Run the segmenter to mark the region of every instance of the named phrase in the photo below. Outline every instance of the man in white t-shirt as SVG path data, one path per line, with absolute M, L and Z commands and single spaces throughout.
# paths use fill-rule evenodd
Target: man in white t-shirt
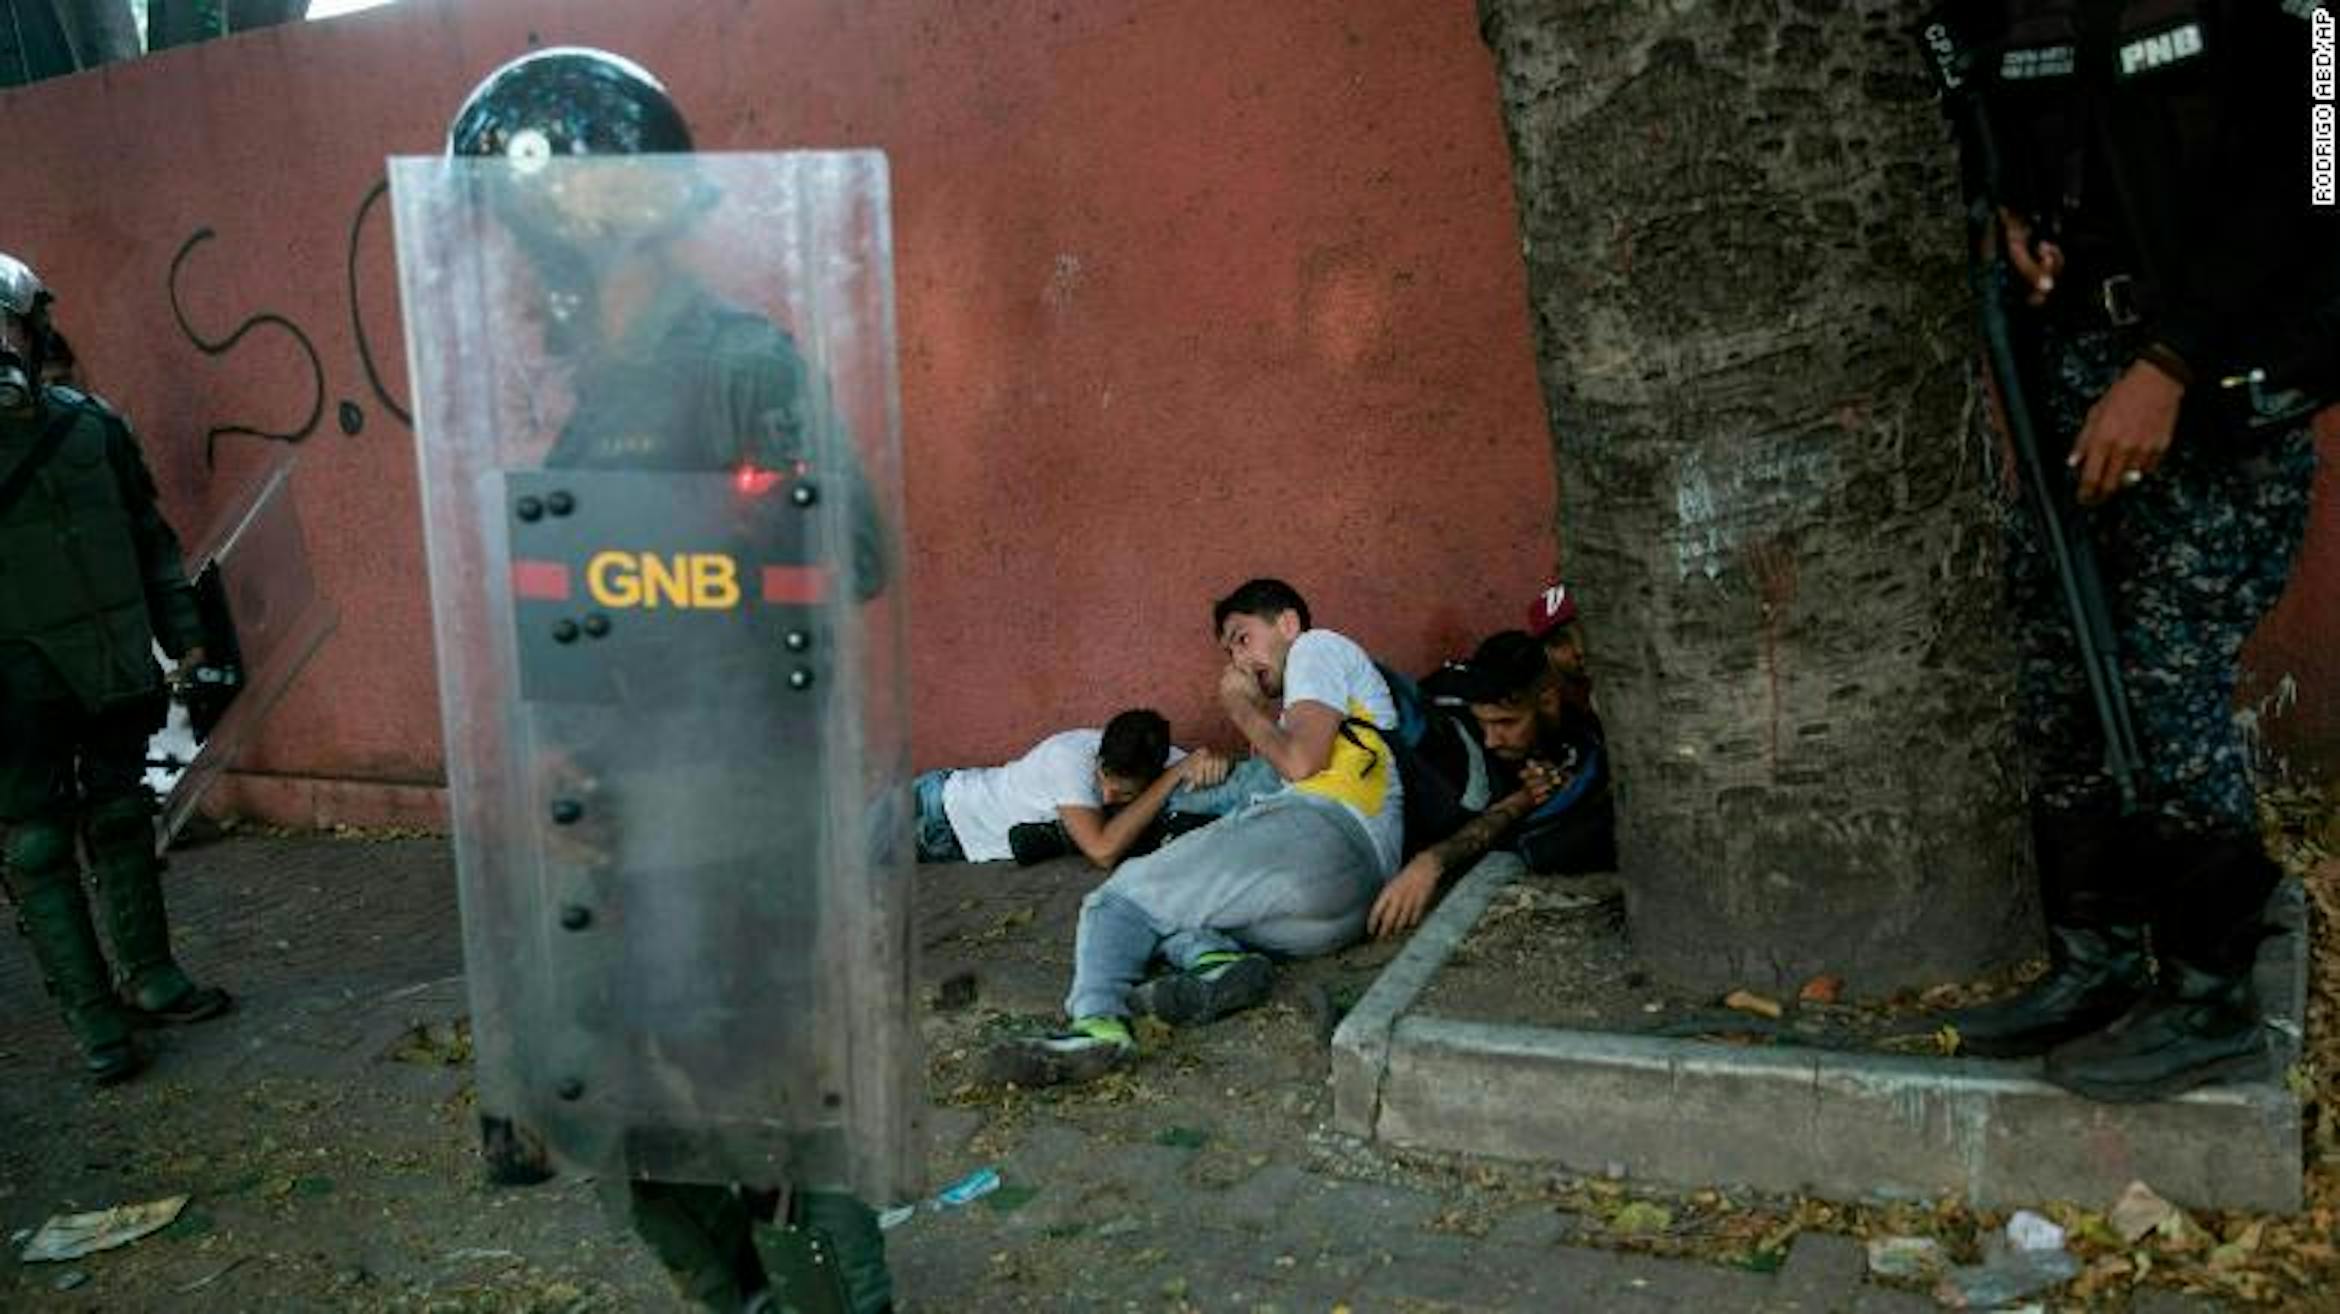
M 1029 824 L 1059 822 L 1071 845 L 1099 869 L 1111 870 L 1144 836 L 1175 797 L 1202 800 L 1196 792 L 1223 783 L 1230 772 L 1227 758 L 1205 749 L 1187 755 L 1171 745 L 1168 721 L 1151 709 L 1137 708 L 1118 713 L 1103 729 L 1072 729 L 1049 736 L 1017 760 L 1000 767 L 928 771 L 916 779 L 917 855 L 921 861 L 997 861 L 1012 857 L 1011 830 Z
M 1268 954 L 1297 957 L 1331 952 L 1362 937 L 1368 909 L 1401 859 L 1403 800 L 1396 759 L 1382 733 L 1396 729 L 1396 709 L 1387 684 L 1363 649 L 1341 634 L 1311 628 L 1305 600 L 1281 580 L 1256 578 L 1214 606 L 1215 634 L 1228 659 L 1219 683 L 1220 702 L 1259 758 L 1273 767 L 1287 785 L 1215 823 L 1127 863 L 1082 902 L 1066 1033 L 1009 1041 L 990 1053 L 990 1076 L 1028 1086 L 1086 1080 L 1127 1062 L 1136 1054 L 1128 1020 L 1134 1011 L 1182 1025 L 1205 1022 L 1263 1001 L 1273 983 Z M 1143 981 L 1157 952 L 1173 970 Z

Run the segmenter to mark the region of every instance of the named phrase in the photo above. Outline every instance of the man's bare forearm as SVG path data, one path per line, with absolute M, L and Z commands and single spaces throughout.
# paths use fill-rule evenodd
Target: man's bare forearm
M 1307 739 L 1256 703 L 1230 703 L 1226 709 L 1233 724 L 1244 735 L 1256 754 L 1265 759 L 1285 781 L 1303 780 L 1323 770 L 1329 759 L 1329 742 L 1313 753 Z M 1301 710 L 1287 714 L 1305 720 L 1318 720 L 1317 704 L 1308 704 Z M 1329 739 L 1329 734 L 1315 737 Z
M 1275 719 L 1255 704 L 1228 700 L 1225 705 L 1230 721 L 1257 754 L 1280 768 L 1276 753 L 1290 743 L 1289 737 Z
M 1095 868 L 1110 871 L 1159 816 L 1183 777 L 1175 766 L 1159 773 L 1144 791 L 1124 805 L 1110 820 L 1079 827 L 1073 825 L 1067 809 L 1059 809 L 1074 843 Z
M 1450 878 L 1465 870 L 1494 847 L 1498 841 L 1532 809 L 1533 802 L 1527 790 L 1520 790 L 1493 805 L 1446 838 L 1430 846 L 1443 876 Z

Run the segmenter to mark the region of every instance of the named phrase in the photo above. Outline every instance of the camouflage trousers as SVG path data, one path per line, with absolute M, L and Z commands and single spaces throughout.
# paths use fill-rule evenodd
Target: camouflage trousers
M 2141 802 L 2187 831 L 2256 830 L 2250 760 L 2234 711 L 2240 650 L 2285 587 L 2309 519 L 2316 450 L 2307 428 L 2251 434 L 2202 431 L 2183 425 L 2157 471 L 2084 514 L 2099 560 L 2120 649 L 2120 665 L 2146 770 Z M 2058 578 L 2028 505 L 2006 515 L 2008 579 L 2021 667 L 2021 730 L 2031 754 L 2033 803 L 2058 812 L 2112 811 L 2119 797 L 2103 763 L 2103 739 Z M 2136 344 L 2112 333 L 2047 338 L 2041 379 L 2044 459 L 2056 475 L 2091 406 L 2129 364 Z

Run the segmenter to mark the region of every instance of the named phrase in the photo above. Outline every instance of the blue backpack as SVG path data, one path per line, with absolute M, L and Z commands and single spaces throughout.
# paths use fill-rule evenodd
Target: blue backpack
M 1491 793 L 1484 749 L 1466 705 L 1458 698 L 1437 698 L 1412 678 L 1376 660 L 1375 666 L 1388 686 L 1398 719 L 1395 729 L 1379 735 L 1394 757 L 1403 792 L 1403 853 L 1408 858 L 1451 835 L 1487 805 Z M 1354 731 L 1356 726 L 1379 729 L 1355 717 L 1343 723 L 1342 733 L 1361 748 L 1366 746 Z

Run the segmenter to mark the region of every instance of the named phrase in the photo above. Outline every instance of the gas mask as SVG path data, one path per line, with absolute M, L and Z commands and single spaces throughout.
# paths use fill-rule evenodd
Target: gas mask
M 23 416 L 37 409 L 40 348 L 46 336 L 40 323 L 25 316 L 9 312 L 0 312 L 0 415 Z
M 20 260 L 0 252 L 0 414 L 21 417 L 37 410 L 40 393 L 40 358 L 48 334 L 47 307 L 51 296 L 36 274 Z

